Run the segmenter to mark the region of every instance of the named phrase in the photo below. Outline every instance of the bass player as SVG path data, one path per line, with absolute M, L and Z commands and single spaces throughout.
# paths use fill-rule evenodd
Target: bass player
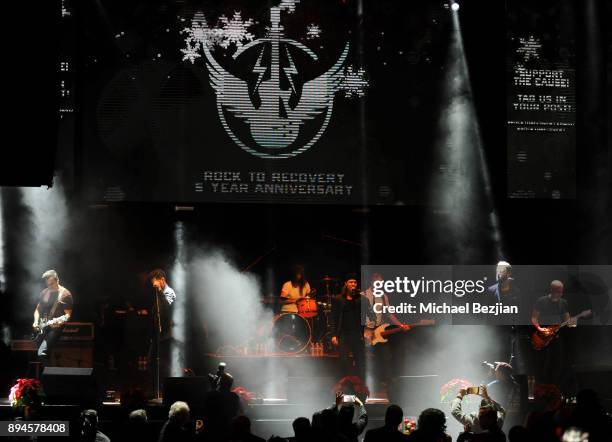
M 547 337 L 556 332 L 554 326 L 560 323 L 570 320 L 570 316 L 567 302 L 563 297 L 564 284 L 559 280 L 555 280 L 550 283 L 550 290 L 549 294 L 538 298 L 532 311 L 531 321 L 537 332 L 543 336 Z M 537 366 L 536 382 L 543 384 L 550 384 L 561 385 L 564 379 L 563 348 L 561 337 L 553 340 L 535 356 L 539 359 Z M 571 325 L 575 326 L 575 322 Z
M 379 273 L 373 273 L 370 278 L 370 283 L 367 289 L 360 294 L 367 300 L 366 306 L 365 319 L 364 336 L 368 366 L 373 368 L 366 373 L 366 384 L 372 386 L 374 394 L 381 399 L 387 397 L 388 384 L 390 377 L 389 369 L 391 366 L 392 358 L 391 347 L 388 345 L 371 346 L 370 341 L 375 329 L 385 323 L 390 323 L 405 331 L 410 330 L 410 326 L 401 322 L 393 313 L 376 313 L 374 307 L 375 304 L 389 305 L 388 297 L 385 293 L 382 297 L 375 297 L 373 288 L 374 282 L 384 280 L 383 276 Z

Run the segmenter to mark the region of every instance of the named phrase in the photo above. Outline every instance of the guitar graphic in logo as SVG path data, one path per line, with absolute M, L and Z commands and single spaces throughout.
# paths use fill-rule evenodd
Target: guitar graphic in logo
M 315 63 L 319 57 L 307 46 L 284 35 L 281 19 L 281 12 L 292 13 L 298 1 L 282 1 L 279 6 L 270 8 L 270 25 L 265 36 L 240 46 L 232 56 L 234 60 L 239 60 L 241 55 L 248 51 L 257 51 L 257 59 L 251 71 L 258 75 L 254 86 L 226 70 L 212 55 L 213 42 L 203 42 L 202 46 L 210 84 L 216 94 L 217 110 L 223 128 L 234 142 L 247 152 L 260 158 L 273 159 L 291 158 L 306 151 L 318 141 L 327 128 L 333 113 L 334 97 L 347 81 L 347 77 L 352 71 L 346 65 L 349 49 L 348 41 L 336 62 L 319 76 L 304 83 L 300 91 L 296 83 L 298 73 L 292 54 L 299 50 Z M 237 121 L 243 122 L 248 129 L 249 136 L 245 136 L 234 128 Z M 283 88 L 281 83 L 289 86 Z

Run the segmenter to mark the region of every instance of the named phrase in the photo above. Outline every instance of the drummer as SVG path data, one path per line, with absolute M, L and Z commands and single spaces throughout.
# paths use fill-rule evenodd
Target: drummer
M 281 313 L 298 313 L 298 308 L 296 303 L 298 299 L 310 296 L 311 290 L 309 283 L 305 280 L 304 267 L 300 265 L 294 265 L 292 269 L 292 278 L 283 284 L 280 295 L 281 301 Z

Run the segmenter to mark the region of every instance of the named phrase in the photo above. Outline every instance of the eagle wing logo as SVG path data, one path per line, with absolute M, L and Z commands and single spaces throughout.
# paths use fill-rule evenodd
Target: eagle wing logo
M 248 83 L 224 69 L 214 57 L 208 44 L 203 44 L 203 50 L 209 75 L 210 84 L 216 95 L 218 112 L 222 125 L 233 141 L 246 151 L 261 158 L 276 159 L 293 157 L 305 151 L 315 144 L 328 126 L 332 114 L 334 98 L 345 78 L 346 63 L 349 52 L 349 42 L 346 43 L 340 56 L 333 66 L 317 77 L 304 83 L 299 101 L 293 108 L 289 104 L 289 100 L 295 88 L 291 75 L 297 73 L 287 45 L 300 48 L 316 60 L 316 55 L 301 43 L 284 38 L 280 21 L 280 9 L 272 7 L 271 12 L 271 26 L 267 37 L 253 41 L 239 51 L 265 43 L 271 46 L 270 56 L 271 62 L 269 67 L 261 66 L 263 49 L 252 72 L 260 73 L 255 89 L 261 100 L 261 104 L 256 107 L 251 100 Z M 245 122 L 249 126 L 252 142 L 246 142 L 237 135 L 228 122 L 226 114 Z M 300 145 L 298 138 L 306 123 L 319 117 L 323 120 L 315 135 Z M 285 49 L 290 66 L 280 67 L 281 46 L 285 44 Z M 284 72 L 292 88 L 286 91 L 280 87 L 280 77 Z M 267 79 L 263 80 L 264 73 L 268 73 Z M 236 52 L 234 59 L 240 54 Z

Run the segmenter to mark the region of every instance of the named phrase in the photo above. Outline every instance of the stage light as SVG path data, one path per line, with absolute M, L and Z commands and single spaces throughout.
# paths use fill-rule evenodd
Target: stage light
M 451 10 L 455 12 L 459 10 L 460 6 L 458 3 L 454 2 L 452 2 L 451 5 Z
M 497 259 L 504 256 L 502 241 L 497 214 L 494 207 L 489 172 L 485 156 L 471 88 L 469 72 L 464 50 L 459 18 L 456 13 L 452 17 L 452 31 L 445 72 L 446 76 L 441 96 L 441 108 L 436 147 L 438 166 L 432 182 L 432 203 L 440 211 L 432 217 L 432 225 L 438 236 L 452 237 L 452 246 L 440 245 L 441 250 L 436 250 L 435 254 L 445 253 L 445 259 L 458 264 L 470 262 L 478 262 L 491 256 L 485 246 L 494 245 Z M 450 5 L 454 10 L 458 9 L 458 4 L 454 2 Z

